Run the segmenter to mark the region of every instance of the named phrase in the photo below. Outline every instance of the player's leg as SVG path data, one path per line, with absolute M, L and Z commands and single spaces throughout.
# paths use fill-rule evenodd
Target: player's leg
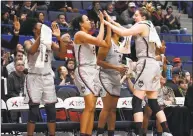
M 150 118 L 152 114 L 152 110 L 151 109 L 147 104 L 144 109 L 144 113 L 143 126 L 143 135 L 146 136 L 147 130 L 148 130 L 149 118 Z
M 35 128 L 35 124 L 37 121 L 39 117 L 39 104 L 42 96 L 41 89 L 41 84 L 40 77 L 36 75 L 32 75 L 28 74 L 26 77 L 25 85 L 26 93 L 25 91 L 26 95 L 25 93 L 26 96 L 24 100 L 24 102 L 27 97 L 27 102 L 29 103 L 29 107 L 27 129 L 27 135 L 29 136 L 33 135 Z
M 56 114 L 55 103 L 50 103 L 52 104 L 47 104 L 46 103 L 45 108 L 47 115 L 47 123 L 49 131 L 49 135 L 51 136 L 55 136 L 56 126 Z
M 92 133 L 94 122 L 94 115 L 95 109 L 97 98 L 98 97 L 96 97 L 91 93 L 85 96 L 84 97 L 85 105 L 85 109 L 84 109 L 82 114 L 81 117 L 80 124 L 80 128 L 81 136 L 90 135 L 92 135 Z
M 29 136 L 33 136 L 33 135 L 35 128 L 35 123 L 37 122 L 39 115 L 39 104 L 33 104 L 35 105 L 29 104 L 29 113 L 28 117 L 27 130 L 27 135 Z
M 161 111 L 159 104 L 158 106 L 157 98 L 158 92 L 156 91 L 148 91 L 150 92 L 146 92 L 148 100 L 148 103 L 150 107 L 155 114 L 157 118 L 157 119 L 160 123 L 162 127 L 163 131 L 163 132 L 168 133 L 170 133 L 170 131 L 168 127 L 166 117 L 164 112 L 163 111 L 162 109 Z M 170 136 L 169 134 L 168 136 Z
M 108 136 L 114 136 L 115 125 L 116 121 L 116 110 L 117 104 L 119 97 L 115 96 L 110 96 L 111 98 L 110 97 L 111 103 L 111 108 L 109 117 L 107 121 L 108 129 Z
M 55 89 L 53 76 L 50 74 L 46 76 L 43 76 L 42 79 L 43 79 L 42 84 L 44 85 L 43 90 L 42 100 L 45 104 L 45 108 L 47 116 L 47 123 L 49 131 L 49 135 L 52 136 L 56 135 L 55 134 L 56 128 L 56 112 L 55 103 L 57 102 L 57 98 Z
M 141 136 L 143 133 L 142 125 L 143 119 L 143 115 L 142 102 L 143 98 L 144 100 L 145 91 L 137 90 L 135 90 L 133 94 L 132 103 L 133 113 L 135 125 L 135 133 L 136 135 L 140 135 Z
M 104 89 L 102 94 L 101 92 L 102 95 L 101 95 L 103 103 L 103 108 L 100 113 L 99 116 L 98 126 L 97 135 L 102 134 L 104 133 L 104 129 L 105 125 L 107 122 L 108 117 L 110 116 L 111 108 L 112 107 L 111 104 L 112 104 L 111 101 L 111 97 L 109 93 L 107 93 Z

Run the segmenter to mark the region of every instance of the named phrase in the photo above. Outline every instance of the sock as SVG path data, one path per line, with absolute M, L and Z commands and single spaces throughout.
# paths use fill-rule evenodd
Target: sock
M 162 132 L 157 132 L 157 136 L 162 136 Z
M 167 132 L 170 133 L 170 131 L 168 127 L 168 125 L 166 121 L 162 122 L 161 124 L 163 131 L 163 132 Z
M 97 135 L 96 136 L 100 135 L 98 134 L 103 134 L 104 132 L 104 128 L 98 128 L 97 131 Z
M 114 130 L 108 130 L 108 136 L 114 136 Z
M 142 122 L 135 122 L 135 134 L 138 135 L 142 136 L 143 135 Z

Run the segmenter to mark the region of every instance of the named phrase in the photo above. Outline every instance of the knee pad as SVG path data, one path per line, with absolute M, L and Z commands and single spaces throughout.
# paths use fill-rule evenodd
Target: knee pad
M 148 99 L 148 103 L 150 107 L 155 114 L 155 115 L 161 110 L 159 105 L 158 104 L 157 99 Z
M 139 98 L 135 96 L 133 96 L 132 101 L 133 114 L 140 112 L 143 112 L 142 105 L 142 100 Z
M 28 121 L 32 123 L 34 123 L 38 121 L 39 115 L 39 105 L 30 105 L 29 108 L 29 114 Z
M 55 103 L 53 104 L 49 104 L 45 105 L 45 109 L 47 114 L 47 122 L 55 122 L 56 120 L 56 114 Z

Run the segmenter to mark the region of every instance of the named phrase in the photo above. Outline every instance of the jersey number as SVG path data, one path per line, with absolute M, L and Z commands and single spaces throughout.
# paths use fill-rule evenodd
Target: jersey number
M 48 54 L 45 54 L 45 62 L 48 62 Z

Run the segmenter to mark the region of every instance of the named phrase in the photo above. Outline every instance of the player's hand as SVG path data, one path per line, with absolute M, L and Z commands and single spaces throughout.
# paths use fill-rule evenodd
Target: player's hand
M 67 43 L 71 43 L 71 38 L 69 34 L 67 33 L 63 35 L 62 38 L 62 42 Z
M 119 66 L 115 69 L 118 71 L 123 75 L 127 72 L 128 68 L 124 66 Z
M 106 18 L 108 22 L 112 22 L 112 19 L 111 18 L 105 10 L 103 13 Z
M 19 32 L 20 28 L 20 23 L 18 18 L 15 14 L 14 16 L 14 20 L 13 25 L 15 31 Z
M 60 33 L 60 29 L 57 23 L 55 21 L 54 22 L 53 21 L 51 25 L 52 31 L 52 33 L 55 37 L 56 35 L 56 38 L 60 37 L 61 31 Z
M 104 23 L 104 17 L 101 11 L 100 10 L 98 16 L 100 20 L 100 23 Z

